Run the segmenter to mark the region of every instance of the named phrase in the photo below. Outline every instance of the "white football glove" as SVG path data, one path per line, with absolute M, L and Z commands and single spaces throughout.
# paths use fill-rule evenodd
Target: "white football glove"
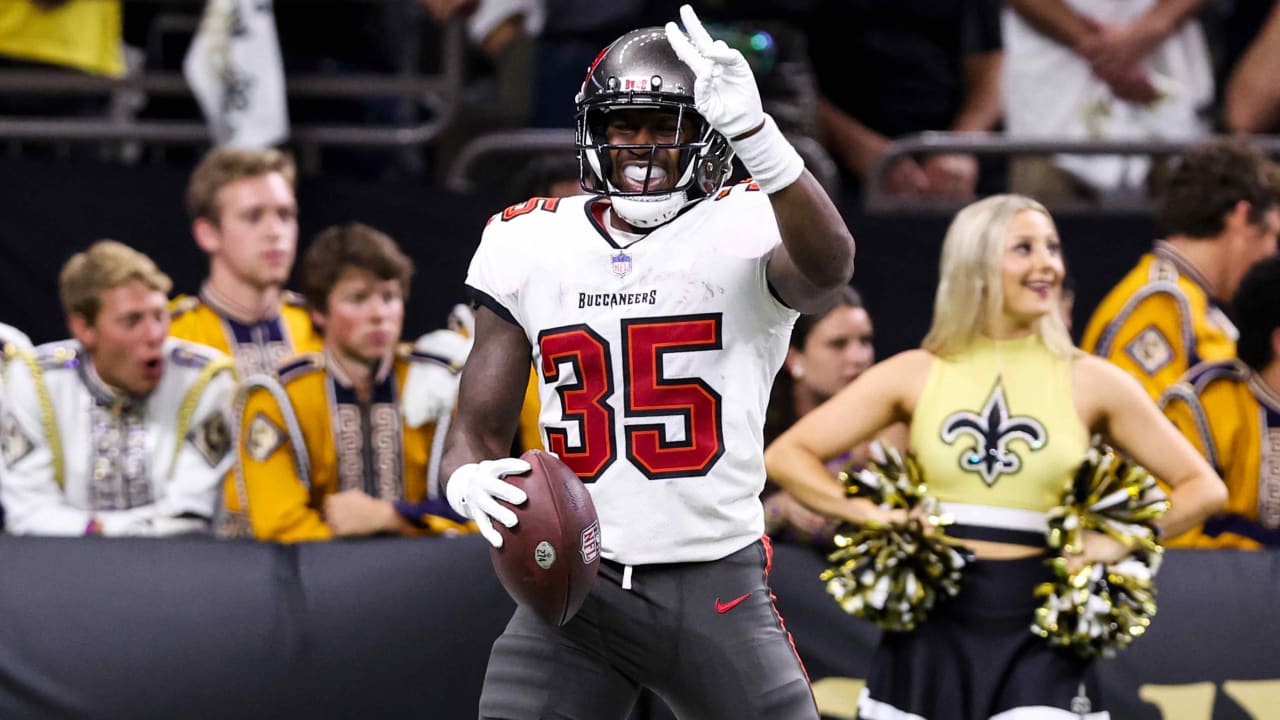
M 761 189 L 768 193 L 776 192 L 792 184 L 804 170 L 803 160 L 768 115 L 764 113 L 758 87 L 751 69 L 741 52 L 728 46 L 724 41 L 711 38 L 690 6 L 684 4 L 679 11 L 688 36 L 673 22 L 666 23 L 665 32 L 674 53 L 695 72 L 695 108 L 709 124 L 728 139 L 735 152 Z M 749 138 L 740 137 L 758 129 Z
M 449 365 L 428 362 L 412 362 L 407 375 L 402 398 L 402 414 L 407 425 L 412 428 L 419 427 L 430 420 L 451 414 L 456 403 L 460 379 L 459 372 L 468 357 L 473 342 L 471 338 L 453 330 L 439 329 L 421 336 L 415 343 L 415 351 L 430 355 Z
M 689 5 L 683 5 L 680 9 L 681 19 L 688 33 L 682 32 L 674 22 L 668 22 L 665 28 L 668 40 L 678 57 L 693 70 L 696 76 L 695 91 L 695 107 L 708 123 L 728 139 L 733 139 L 759 127 L 765 121 L 762 103 L 754 75 L 741 52 L 729 46 L 722 40 L 713 40 Z
M 516 513 L 500 504 L 499 499 L 515 505 L 523 504 L 527 499 L 527 495 L 523 490 L 504 480 L 503 476 L 527 472 L 532 468 L 526 461 L 516 458 L 505 458 L 467 464 L 455 469 L 446 486 L 446 498 L 455 512 L 474 521 L 483 537 L 496 549 L 503 546 L 502 536 L 492 525 L 495 520 L 509 529 L 519 523 Z

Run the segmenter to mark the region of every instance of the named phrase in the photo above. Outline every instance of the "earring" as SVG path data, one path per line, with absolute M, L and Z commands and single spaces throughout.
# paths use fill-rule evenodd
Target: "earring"
M 796 364 L 790 368 L 790 373 L 793 379 L 797 380 L 802 379 L 804 375 L 804 371 L 802 365 Z

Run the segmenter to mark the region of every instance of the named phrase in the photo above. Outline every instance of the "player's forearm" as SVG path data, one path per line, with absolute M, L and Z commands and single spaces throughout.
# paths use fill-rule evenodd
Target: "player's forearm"
M 461 378 L 458 396 L 458 411 L 450 426 L 441 460 L 439 476 L 442 480 L 442 489 L 447 486 L 448 480 L 459 467 L 484 460 L 508 457 L 517 431 L 520 414 L 528 383 L 531 363 L 531 348 L 522 328 L 482 304 L 475 313 L 475 342 L 468 356 Z
M 762 191 L 768 193 L 783 243 L 796 270 L 810 287 L 784 290 L 784 295 L 796 308 L 807 312 L 822 309 L 803 307 L 829 290 L 847 285 L 853 274 L 853 240 L 842 218 L 822 186 L 805 167 L 802 158 L 768 115 L 760 126 L 731 140 L 731 145 Z
M 481 431 L 471 427 L 463 417 L 459 416 L 450 427 L 441 460 L 440 473 L 442 492 L 447 485 L 448 480 L 459 467 L 472 463 L 509 456 L 511 451 L 511 441 L 514 437 L 514 433 L 504 442 L 498 433 Z
M 846 286 L 853 276 L 855 247 L 854 240 L 838 211 L 817 179 L 806 170 L 795 182 L 770 196 L 782 239 L 787 251 L 799 272 L 816 288 L 832 289 Z
M 512 362 L 510 357 L 491 357 L 490 353 L 516 353 L 500 344 L 473 354 L 463 375 L 459 396 L 458 411 L 450 425 L 441 459 L 442 491 L 453 472 L 460 466 L 485 460 L 508 457 L 518 428 L 519 417 L 528 378 L 529 363 L 527 351 L 519 354 L 523 361 Z

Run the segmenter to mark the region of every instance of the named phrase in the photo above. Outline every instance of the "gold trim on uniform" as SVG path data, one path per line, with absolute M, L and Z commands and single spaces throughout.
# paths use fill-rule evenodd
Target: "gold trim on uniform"
M 1258 496 L 1258 514 L 1259 524 L 1270 529 L 1280 528 L 1280 427 L 1267 427 L 1261 450 L 1262 454 L 1260 465 Z
M 206 283 L 198 296 L 180 295 L 170 302 L 169 309 L 173 324 L 171 330 L 173 336 L 211 346 L 231 356 L 241 378 L 256 374 L 271 374 L 279 364 L 299 353 L 320 350 L 323 342 L 311 323 L 310 317 L 295 293 L 283 293 L 272 317 L 254 318 L 243 317 L 231 309 L 233 304 L 221 297 Z
M 224 357 L 220 357 L 208 360 L 184 397 L 178 413 L 176 438 L 188 438 L 191 419 L 207 385 L 219 374 L 223 372 L 235 373 L 235 366 L 231 360 Z M 172 479 L 175 473 L 182 446 L 180 441 L 176 445 L 168 473 L 168 477 Z M 179 353 L 188 353 L 190 352 L 179 348 L 174 351 L 172 359 L 179 360 Z
M 412 429 L 401 416 L 399 402 L 404 392 L 410 361 L 397 356 L 375 372 L 372 401 L 362 406 L 341 368 L 323 355 L 309 355 L 279 367 L 278 379 L 259 376 L 246 382 L 255 386 L 251 392 L 242 388 L 234 416 L 240 448 L 231 486 L 224 491 L 225 508 L 218 529 L 224 535 L 242 534 L 248 529 L 257 539 L 284 542 L 327 539 L 333 536 L 323 517 L 324 497 L 354 488 L 383 500 L 420 504 L 432 496 L 426 483 L 437 457 L 432 454 L 439 426 L 432 422 Z M 423 509 L 422 515 L 408 518 L 415 526 L 414 535 L 474 531 L 473 525 Z M 255 423 L 260 414 L 275 427 L 271 436 L 290 446 L 290 453 L 275 452 L 275 442 L 269 444 L 271 454 L 254 453 L 245 425 Z
M 401 450 L 401 443 L 403 430 L 399 411 L 395 404 L 388 403 L 380 403 L 371 407 L 369 415 L 371 426 L 369 435 L 372 446 L 373 471 L 380 498 L 399 500 L 404 499 L 404 492 L 402 475 L 404 462 Z
M 1229 359 L 1235 356 L 1236 329 L 1217 305 L 1207 279 L 1169 243 L 1157 240 L 1152 251 L 1144 255 L 1098 304 L 1085 328 L 1080 347 L 1110 361 L 1137 379 L 1152 399 L 1156 400 L 1196 363 Z
M 43 370 L 44 366 L 59 367 L 75 359 L 76 354 L 73 348 L 57 347 L 48 358 L 38 359 L 34 353 L 20 349 L 13 357 L 25 363 L 30 371 L 40 410 L 41 422 L 51 453 L 54 479 L 60 491 L 65 487 L 66 465 L 60 432 L 50 393 L 44 378 Z
M 363 457 L 363 447 L 364 437 L 361 431 L 360 412 L 358 406 L 342 403 L 335 403 L 334 414 L 335 422 L 334 426 L 335 444 L 337 450 L 339 486 L 340 490 L 364 489 Z
M 1226 507 L 1200 527 L 1170 540 L 1171 547 L 1255 549 L 1277 543 L 1271 535 L 1280 529 L 1280 426 L 1273 426 L 1280 415 L 1280 399 L 1253 370 L 1237 359 L 1199 364 L 1184 375 L 1182 381 L 1165 392 L 1159 402 L 1165 414 L 1219 472 L 1228 491 Z

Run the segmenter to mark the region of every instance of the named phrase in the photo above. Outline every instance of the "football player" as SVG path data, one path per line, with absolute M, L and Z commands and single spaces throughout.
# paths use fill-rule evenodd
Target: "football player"
M 577 141 L 585 196 L 553 199 L 532 198 L 490 218 L 465 283 L 478 305 L 474 348 L 463 376 L 459 408 L 446 443 L 447 498 L 496 547 L 503 543 L 492 522 L 514 527 L 518 516 L 498 500 L 521 504 L 525 494 L 502 478 L 528 469 L 526 462 L 506 456 L 516 429 L 531 358 L 540 376 L 541 422 L 548 447 L 588 485 L 600 518 L 603 562 L 595 586 L 579 613 L 558 629 L 520 606 L 492 651 L 479 714 L 486 718 L 623 718 L 645 686 L 657 692 L 681 718 L 817 718 L 814 698 L 766 584 L 770 558 L 759 495 L 765 481 L 761 436 L 771 380 L 782 364 L 797 311 L 819 312 L 832 305 L 853 274 L 853 242 L 836 208 L 762 107 L 755 80 L 742 54 L 711 38 L 687 5 L 682 24 L 635 30 L 617 39 L 592 63 L 577 99 Z M 735 154 L 754 179 L 725 188 Z
M 1110 360 L 1140 380 L 1154 401 L 1196 363 L 1234 358 L 1237 331 L 1220 305 L 1230 298 L 1251 263 L 1276 251 L 1280 220 L 1280 179 L 1276 166 L 1265 154 L 1239 140 L 1215 140 L 1190 149 L 1174 161 L 1156 202 L 1156 222 L 1167 233 L 1110 292 L 1097 307 L 1085 331 L 1081 348 Z

